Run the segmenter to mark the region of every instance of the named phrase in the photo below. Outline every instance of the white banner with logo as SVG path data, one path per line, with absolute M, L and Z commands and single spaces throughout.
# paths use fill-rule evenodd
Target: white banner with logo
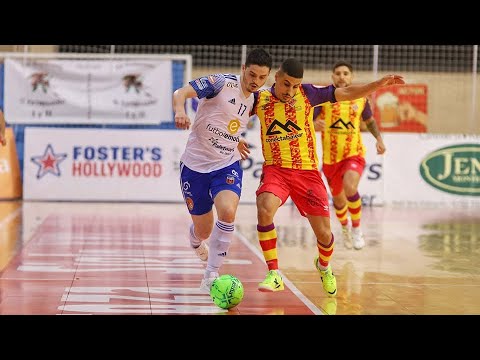
M 480 135 L 452 134 L 448 135 L 436 134 L 384 134 L 385 142 L 388 149 L 384 159 L 385 186 L 384 193 L 385 203 L 389 205 L 426 206 L 430 205 L 451 207 L 460 206 L 480 206 Z
M 31 200 L 147 201 L 183 202 L 179 181 L 179 161 L 189 135 L 189 131 L 163 130 L 131 130 L 34 128 L 26 127 L 25 134 L 23 189 L 24 199 Z M 461 206 L 480 205 L 480 135 L 383 134 L 387 150 L 383 156 L 377 155 L 375 149 L 375 140 L 368 132 L 363 135 L 367 150 L 367 163 L 359 185 L 359 191 L 364 205 Z M 241 203 L 255 204 L 255 192 L 259 184 L 263 160 L 258 129 L 253 128 L 245 134 L 251 150 L 249 159 L 241 163 L 244 171 Z M 321 158 L 321 145 L 319 147 L 319 158 Z
M 170 60 L 91 60 L 49 59 L 35 60 L 5 59 L 5 86 L 4 113 L 10 124 L 154 124 L 173 120 L 172 97 L 172 66 Z
M 179 161 L 188 137 L 188 131 L 162 130 L 133 130 L 41 128 L 27 127 L 25 131 L 23 187 L 25 200 L 68 200 L 91 201 L 150 201 L 183 202 L 179 179 Z

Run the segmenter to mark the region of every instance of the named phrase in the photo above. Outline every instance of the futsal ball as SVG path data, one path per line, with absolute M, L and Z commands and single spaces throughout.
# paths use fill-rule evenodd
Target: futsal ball
M 219 307 L 223 309 L 228 309 L 232 308 L 236 306 L 242 301 L 244 294 L 244 290 L 243 285 L 240 280 L 236 277 L 228 274 L 224 274 L 216 278 L 213 282 L 210 289 L 210 295 L 214 303 Z

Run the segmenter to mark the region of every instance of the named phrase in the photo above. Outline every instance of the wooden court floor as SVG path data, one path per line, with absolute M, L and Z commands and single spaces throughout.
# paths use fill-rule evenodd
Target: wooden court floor
M 240 278 L 245 288 L 245 297 L 240 305 L 229 311 L 216 308 L 208 296 L 197 291 L 204 265 L 189 248 L 187 237 L 189 216 L 183 204 L 91 203 L 1 201 L 0 206 L 0 314 L 40 314 L 191 315 L 324 315 L 393 315 L 480 314 L 480 216 L 477 209 L 363 207 L 362 226 L 367 246 L 361 250 L 348 250 L 343 245 L 337 220 L 332 216 L 332 228 L 337 240 L 331 264 L 337 279 L 338 295 L 334 299 L 324 296 L 320 279 L 313 265 L 316 250 L 315 239 L 306 220 L 300 216 L 295 208 L 287 205 L 280 209 L 275 220 L 278 236 L 279 265 L 286 281 L 286 291 L 271 294 L 257 291 L 256 286 L 264 277 L 266 269 L 256 237 L 256 205 L 240 204 L 236 222 L 236 235 L 221 273 L 231 273 Z

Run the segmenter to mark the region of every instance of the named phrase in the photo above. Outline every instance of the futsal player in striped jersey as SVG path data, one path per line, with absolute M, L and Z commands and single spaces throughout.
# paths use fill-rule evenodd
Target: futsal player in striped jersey
M 348 248 L 362 249 L 365 245 L 364 237 L 360 227 L 362 208 L 361 198 L 358 192 L 358 186 L 366 163 L 365 158 L 366 150 L 362 140 L 361 127 L 361 121 L 365 124 L 370 133 L 375 137 L 377 154 L 384 154 L 386 150 L 381 134 L 373 117 L 371 108 L 367 98 L 363 97 L 358 99 L 333 103 L 326 103 L 314 109 L 314 123 L 316 131 L 321 131 L 323 153 L 322 170 L 326 178 L 332 194 L 335 213 L 342 226 L 343 244 Z M 332 69 L 332 80 L 335 87 L 339 88 L 351 86 L 353 78 L 353 68 L 351 64 L 345 61 L 338 61 Z
M 241 70 L 241 75 L 223 74 L 214 74 L 194 79 L 185 86 L 175 91 L 173 95 L 173 104 L 176 128 L 189 129 L 191 122 L 185 111 L 186 99 L 196 97 L 200 98 L 195 119 L 184 151 L 180 160 L 180 185 L 186 205 L 192 219 L 189 233 L 190 243 L 199 258 L 207 263 L 200 289 L 205 292 L 209 292 L 213 280 L 219 276 L 219 270 L 225 259 L 233 236 L 235 217 L 241 194 L 243 170 L 239 160 L 248 158 L 249 150 L 246 142 L 240 135 L 246 131 L 254 101 L 253 93 L 261 88 L 268 79 L 272 65 L 272 58 L 265 50 L 258 48 L 249 52 Z M 217 219 L 214 223 L 213 207 L 215 207 Z M 209 246 L 204 242 L 209 239 Z
M 262 148 L 264 162 L 259 187 L 256 192 L 257 212 L 257 232 L 259 240 L 268 269 L 267 277 L 257 286 L 260 291 L 279 291 L 284 289 L 284 283 L 280 273 L 277 252 L 277 235 L 274 223 L 274 215 L 290 196 L 300 213 L 307 218 L 317 239 L 318 254 L 314 260 L 314 265 L 319 272 L 323 287 L 329 297 L 337 296 L 336 280 L 330 264 L 334 246 L 334 237 L 331 231 L 328 197 L 327 191 L 320 174 L 317 154 L 315 130 L 313 120 L 313 107 L 326 102 L 334 102 L 361 98 L 385 86 L 404 83 L 403 77 L 396 75 L 388 75 L 376 81 L 363 85 L 352 85 L 347 87 L 337 88 L 333 85 L 321 87 L 310 84 L 302 84 L 304 71 L 303 64 L 296 59 L 290 58 L 283 62 L 275 75 L 275 83 L 271 88 L 262 90 L 255 94 L 255 102 L 252 114 L 256 114 L 260 120 Z

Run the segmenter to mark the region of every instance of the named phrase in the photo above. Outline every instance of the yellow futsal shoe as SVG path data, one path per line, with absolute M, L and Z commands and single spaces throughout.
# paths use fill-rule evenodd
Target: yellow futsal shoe
M 258 286 L 258 290 L 264 292 L 274 292 L 284 290 L 284 285 L 283 280 L 280 274 L 275 270 L 270 270 L 267 274 L 265 279 L 264 281 L 259 283 Z
M 316 268 L 320 274 L 321 280 L 325 291 L 329 297 L 335 297 L 337 292 L 336 279 L 332 272 L 330 264 L 327 269 L 328 270 L 323 270 L 319 269 L 318 264 L 318 257 L 314 258 L 314 263 Z

